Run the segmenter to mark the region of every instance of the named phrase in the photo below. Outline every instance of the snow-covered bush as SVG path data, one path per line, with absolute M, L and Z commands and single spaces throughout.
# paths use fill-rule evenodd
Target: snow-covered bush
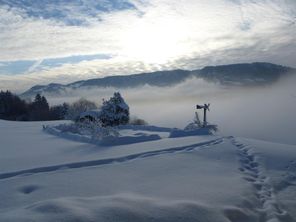
M 54 127 L 62 132 L 68 132 L 76 134 L 80 134 L 80 130 L 79 126 L 75 123 L 71 123 L 67 124 L 61 124 Z
M 61 124 L 53 127 L 63 133 L 68 133 L 77 134 L 81 135 L 88 136 L 95 140 L 101 140 L 108 136 L 117 137 L 120 135 L 117 129 L 113 127 L 102 127 L 101 123 L 96 121 L 92 121 L 86 122 L 77 122 L 66 124 Z
M 195 116 L 193 120 L 194 121 L 190 123 L 183 129 L 186 130 L 193 130 L 198 129 L 202 127 L 202 124 L 199 117 L 197 112 L 196 111 Z
M 110 137 L 115 138 L 120 136 L 120 134 L 116 128 L 112 127 L 102 127 L 97 125 L 92 128 L 91 135 L 92 139 L 97 140 L 101 140 L 107 137 Z
M 213 133 L 218 131 L 218 126 L 213 124 L 208 124 L 205 126 L 200 126 L 194 122 L 190 123 L 183 129 L 186 131 L 192 131 L 200 129 L 206 129 L 210 132 Z
M 110 126 L 123 125 L 128 123 L 129 121 L 129 107 L 126 103 L 122 97 L 119 92 L 115 92 L 113 96 L 108 100 L 103 100 L 103 104 L 101 108 L 100 119 L 101 123 L 103 127 Z
M 183 129 L 186 130 L 194 130 L 202 128 L 195 123 L 193 122 L 191 123 L 190 123 Z
M 148 123 L 143 119 L 138 118 L 134 117 L 135 118 L 131 118 L 129 122 L 130 125 L 148 125 Z
M 196 112 L 195 118 L 194 116 L 193 122 L 189 123 L 184 129 L 184 131 L 193 131 L 197 130 L 202 129 L 205 131 L 205 130 L 211 134 L 212 134 L 218 131 L 218 126 L 213 124 L 209 124 L 203 125 L 200 120 L 198 115 Z

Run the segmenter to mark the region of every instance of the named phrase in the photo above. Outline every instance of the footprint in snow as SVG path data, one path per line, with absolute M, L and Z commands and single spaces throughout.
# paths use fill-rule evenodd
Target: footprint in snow
M 40 186 L 36 185 L 27 185 L 23 186 L 18 189 L 19 191 L 20 192 L 24 194 L 29 194 L 41 188 Z

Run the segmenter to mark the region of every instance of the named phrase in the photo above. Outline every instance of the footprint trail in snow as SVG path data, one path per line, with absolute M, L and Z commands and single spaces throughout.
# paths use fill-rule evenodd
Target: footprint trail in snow
M 286 211 L 281 208 L 277 202 L 277 200 L 272 183 L 270 182 L 270 178 L 266 176 L 264 168 L 260 164 L 259 160 L 259 156 L 253 153 L 251 147 L 242 143 L 235 139 L 236 138 L 231 137 L 232 144 L 238 148 L 238 153 L 240 165 L 239 169 L 244 176 L 243 178 L 255 188 L 255 194 L 261 204 L 260 208 L 257 210 L 260 215 L 260 221 L 265 222 L 271 222 L 290 221 L 290 217 Z

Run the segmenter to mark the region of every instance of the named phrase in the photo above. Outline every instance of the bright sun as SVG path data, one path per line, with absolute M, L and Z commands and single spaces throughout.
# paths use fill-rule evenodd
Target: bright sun
M 140 23 L 134 25 L 123 37 L 123 55 L 130 59 L 134 59 L 142 61 L 146 63 L 152 63 L 163 64 L 176 57 L 182 53 L 181 41 L 183 36 L 180 27 L 176 27 L 176 25 L 170 21 L 158 21 L 158 22 L 146 24 Z

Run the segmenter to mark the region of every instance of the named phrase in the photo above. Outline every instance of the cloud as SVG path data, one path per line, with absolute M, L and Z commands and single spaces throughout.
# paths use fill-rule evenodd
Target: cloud
M 35 18 L 39 18 L 52 20 L 63 23 L 66 25 L 72 26 L 87 25 L 91 20 L 98 21 L 99 19 L 98 15 L 103 12 L 109 12 L 135 8 L 133 4 L 125 0 L 103 0 L 99 1 L 91 0 L 83 0 L 79 1 L 67 0 L 50 1 L 46 0 L 33 1 L 19 0 L 1 0 L 0 2 L 7 7 L 19 10 L 28 17 Z
M 40 66 L 40 65 L 43 61 L 44 60 L 39 60 L 35 62 L 27 71 L 27 73 L 29 73 L 33 72 L 36 68 Z
M 123 60 L 119 58 L 114 58 L 110 59 L 96 59 L 88 61 L 84 61 L 77 63 L 66 63 L 59 66 L 54 67 L 40 66 L 35 72 L 27 73 L 19 75 L 0 75 L 0 89 L 8 89 L 20 93 L 26 90 L 34 84 L 47 84 L 51 82 L 62 83 L 66 84 L 67 83 L 91 78 L 95 78 L 112 75 L 126 75 L 134 73 L 134 74 L 143 72 L 148 71 L 154 71 L 161 70 L 165 67 L 154 64 L 147 64 L 141 61 L 131 61 Z M 177 68 L 177 66 L 167 66 L 165 69 Z M 22 83 L 15 85 L 16 80 Z
M 295 25 L 296 5 L 294 0 L 210 0 L 133 0 L 129 2 L 123 1 L 102 1 L 102 8 L 96 5 L 97 1 L 83 0 L 80 5 L 69 2 L 63 6 L 55 6 L 48 1 L 49 7 L 45 10 L 34 6 L 29 13 L 28 8 L 16 6 L 16 1 L 11 1 L 10 7 L 5 4 L 0 5 L 0 26 L 1 30 L 0 39 L 0 62 L 8 61 L 29 60 L 37 61 L 42 60 L 75 56 L 100 54 L 109 55 L 108 61 L 91 61 L 74 64 L 65 64 L 58 68 L 54 67 L 46 70 L 36 70 L 28 75 L 20 75 L 18 79 L 32 83 L 66 82 L 71 82 L 82 78 L 95 77 L 117 74 L 127 74 L 148 71 L 179 68 L 188 69 L 195 69 L 207 65 L 254 61 L 264 61 L 293 66 L 295 62 L 296 42 L 296 30 Z M 10 82 L 14 81 L 15 77 L 0 76 L 0 78 Z M 70 19 L 83 21 L 76 24 L 70 24 L 66 21 Z M 63 13 L 68 15 L 66 17 L 59 15 Z M 6 86 L 0 83 L 0 88 Z M 57 16 L 53 13 L 58 10 Z M 32 78 L 37 81 L 32 82 Z

